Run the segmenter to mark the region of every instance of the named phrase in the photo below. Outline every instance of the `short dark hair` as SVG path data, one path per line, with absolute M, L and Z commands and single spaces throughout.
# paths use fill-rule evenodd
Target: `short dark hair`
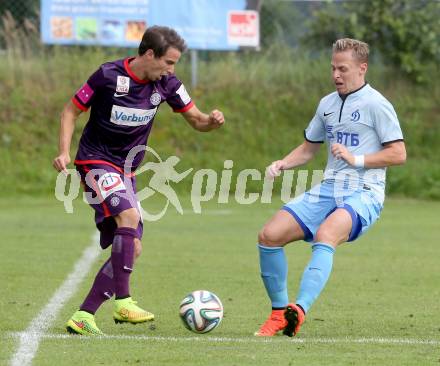
M 152 49 L 156 58 L 162 57 L 167 51 L 171 47 L 175 48 L 182 53 L 186 50 L 186 46 L 185 42 L 174 29 L 168 27 L 162 26 L 154 26 L 147 28 L 142 38 L 142 40 L 139 46 L 138 53 L 141 57 L 148 49 Z

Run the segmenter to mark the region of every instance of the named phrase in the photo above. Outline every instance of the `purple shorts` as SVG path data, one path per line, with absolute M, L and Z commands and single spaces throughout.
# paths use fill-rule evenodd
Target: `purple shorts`
M 89 204 L 95 211 L 95 223 L 100 232 L 100 245 L 104 249 L 111 245 L 113 241 L 114 233 L 117 227 L 114 217 L 123 211 L 132 208 L 139 210 L 139 203 L 136 196 L 136 180 L 134 176 L 126 176 L 118 167 L 103 163 L 77 164 L 76 168 L 80 175 L 82 184 Z M 143 224 L 141 219 L 136 230 L 137 238 L 141 240 L 143 232 Z

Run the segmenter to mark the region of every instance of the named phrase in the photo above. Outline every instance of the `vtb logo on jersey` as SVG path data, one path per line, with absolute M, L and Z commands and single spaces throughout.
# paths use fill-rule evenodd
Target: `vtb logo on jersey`
M 117 77 L 116 92 L 119 93 L 128 93 L 129 91 L 130 78 L 125 76 L 122 76 L 118 75 Z
M 329 140 L 336 139 L 337 144 L 338 143 L 343 144 L 346 146 L 358 146 L 360 142 L 358 133 L 353 133 L 341 131 L 333 131 L 333 125 L 326 125 L 325 130 L 326 128 L 327 138 Z
M 359 134 L 357 133 L 353 133 L 340 131 L 336 131 L 336 142 L 342 144 L 346 146 L 358 146 L 360 143 Z
M 333 126 L 331 125 L 326 125 L 327 139 L 329 139 L 329 140 L 334 138 L 334 135 L 332 131 L 333 130 Z

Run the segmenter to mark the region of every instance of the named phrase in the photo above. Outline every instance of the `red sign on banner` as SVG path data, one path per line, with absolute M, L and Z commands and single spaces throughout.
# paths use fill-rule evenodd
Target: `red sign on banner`
M 252 10 L 244 10 L 242 11 L 230 11 L 228 14 L 228 43 L 240 46 L 257 47 L 259 46 L 259 12 Z

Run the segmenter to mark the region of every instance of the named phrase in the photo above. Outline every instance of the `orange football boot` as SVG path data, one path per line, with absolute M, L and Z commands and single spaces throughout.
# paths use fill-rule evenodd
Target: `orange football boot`
M 297 305 L 292 303 L 287 305 L 286 309 L 284 312 L 284 317 L 287 324 L 284 328 L 283 333 L 285 335 L 291 337 L 295 335 L 299 332 L 301 326 L 305 320 L 305 315 L 302 309 Z
M 276 335 L 280 331 L 284 329 L 288 325 L 288 321 L 285 318 L 284 314 L 285 310 L 281 309 L 282 310 L 273 310 L 270 316 L 260 328 L 254 335 L 262 337 L 270 337 Z

